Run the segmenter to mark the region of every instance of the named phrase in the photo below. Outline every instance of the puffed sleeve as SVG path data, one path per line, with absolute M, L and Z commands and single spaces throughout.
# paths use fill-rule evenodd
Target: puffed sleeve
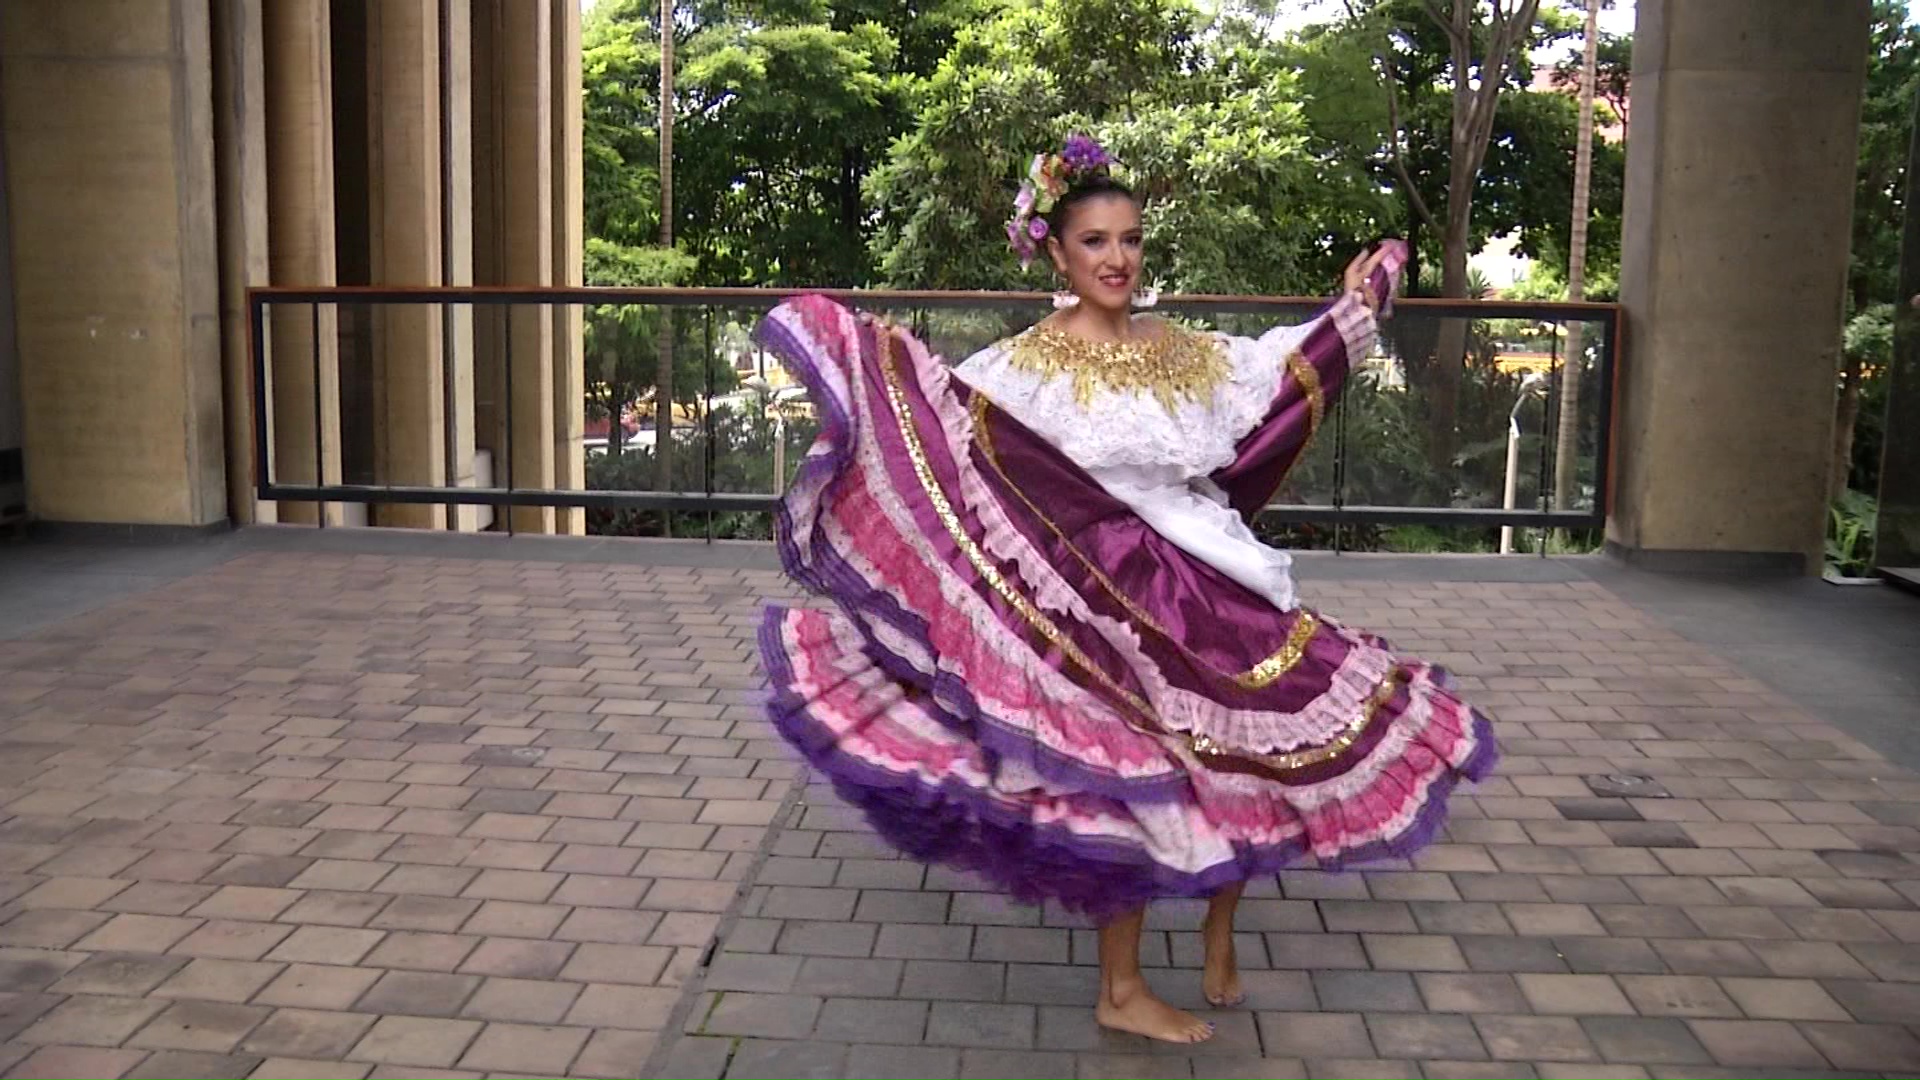
M 1314 434 L 1352 371 L 1371 351 L 1377 332 L 1376 317 L 1359 295 L 1349 293 L 1307 324 L 1274 329 L 1257 339 L 1229 340 L 1238 368 L 1243 364 L 1273 372 L 1274 390 L 1261 408 L 1240 402 L 1234 411 L 1242 420 L 1235 460 L 1209 477 L 1236 511 L 1249 518 L 1266 505 Z M 1383 312 L 1393 293 L 1406 260 L 1406 246 L 1394 240 L 1368 286 Z M 1252 386 L 1251 380 L 1235 379 L 1237 384 Z

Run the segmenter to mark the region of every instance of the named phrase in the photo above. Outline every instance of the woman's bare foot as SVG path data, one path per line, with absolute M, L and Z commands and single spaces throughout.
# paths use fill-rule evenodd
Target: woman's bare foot
M 1185 1011 L 1177 1009 L 1154 996 L 1144 982 L 1114 984 L 1104 989 L 1096 1009 L 1096 1020 L 1103 1027 L 1171 1043 L 1188 1044 L 1204 1042 L 1214 1035 L 1214 1026 Z
M 1207 1001 L 1217 1007 L 1227 1007 L 1241 1004 L 1245 998 L 1237 966 L 1231 923 L 1219 924 L 1210 919 L 1203 927 L 1204 954 L 1203 993 Z

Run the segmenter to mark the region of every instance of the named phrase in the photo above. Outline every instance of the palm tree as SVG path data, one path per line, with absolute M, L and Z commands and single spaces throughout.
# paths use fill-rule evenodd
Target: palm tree
M 673 202 L 672 198 L 674 99 L 674 0 L 660 0 L 659 182 L 661 203 L 660 224 L 660 245 L 670 251 L 673 246 Z M 656 486 L 661 491 L 672 491 L 672 443 L 674 362 L 674 313 L 670 308 L 660 321 L 655 389 L 655 436 Z M 663 515 L 668 531 L 671 536 L 670 515 Z
M 1568 274 L 1568 299 L 1577 302 L 1584 299 L 1585 267 L 1588 240 L 1598 38 L 1598 16 L 1603 0 L 1586 0 L 1585 39 L 1581 74 Z M 1576 321 L 1567 323 L 1565 357 L 1561 370 L 1560 407 L 1555 455 L 1553 508 L 1560 511 L 1570 507 L 1577 478 L 1580 428 L 1579 401 L 1584 355 L 1583 324 Z

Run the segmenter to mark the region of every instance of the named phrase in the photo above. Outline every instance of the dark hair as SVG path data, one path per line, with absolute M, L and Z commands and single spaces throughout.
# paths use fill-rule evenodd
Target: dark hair
M 1083 203 L 1106 197 L 1121 197 L 1132 201 L 1134 197 L 1132 190 L 1102 171 L 1071 182 L 1066 192 L 1057 199 L 1052 209 L 1044 215 L 1050 238 L 1061 238 L 1072 209 Z

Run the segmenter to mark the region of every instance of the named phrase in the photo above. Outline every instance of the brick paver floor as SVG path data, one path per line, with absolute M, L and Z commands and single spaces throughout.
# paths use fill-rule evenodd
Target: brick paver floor
M 1507 756 L 1496 779 L 1458 795 L 1447 836 L 1415 860 L 1360 874 L 1288 873 L 1250 888 L 1239 938 L 1250 1002 L 1222 1013 L 1214 1043 L 1175 1050 L 1094 1029 L 1092 932 L 1065 913 L 1014 906 L 962 875 L 894 859 L 826 789 L 808 781 L 760 716 L 752 640 L 759 602 L 788 588 L 767 572 L 275 552 L 249 556 L 0 646 L 0 1065 L 7 1076 L 1035 1076 L 1735 1076 L 1920 1075 L 1920 782 L 1593 584 L 1307 584 L 1310 601 L 1451 668 L 1496 719 Z M 1198 1007 L 1197 907 L 1169 902 L 1153 909 L 1146 952 L 1163 993 Z

